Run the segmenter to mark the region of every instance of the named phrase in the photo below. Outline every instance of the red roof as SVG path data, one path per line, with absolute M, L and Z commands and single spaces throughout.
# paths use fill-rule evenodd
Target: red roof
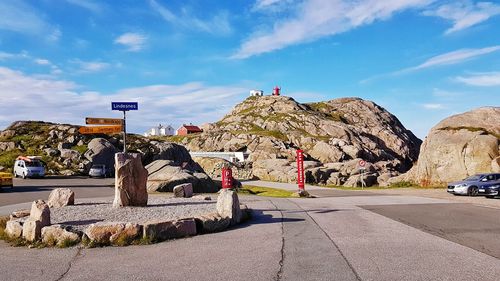
M 202 132 L 202 131 L 198 126 L 190 125 L 183 125 L 184 129 L 185 127 L 187 131 L 192 132 Z

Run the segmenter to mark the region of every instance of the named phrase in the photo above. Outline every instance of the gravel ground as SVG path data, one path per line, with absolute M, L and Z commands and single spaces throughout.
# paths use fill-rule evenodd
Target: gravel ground
M 192 217 L 215 211 L 216 200 L 213 198 L 209 201 L 200 199 L 186 198 L 174 198 L 159 196 L 150 196 L 147 207 L 134 207 L 112 208 L 112 198 L 99 200 L 79 200 L 72 206 L 67 206 L 60 208 L 51 208 L 51 224 L 59 224 L 68 225 L 78 230 L 84 230 L 88 225 L 98 222 L 122 222 L 143 223 L 150 220 L 160 219 L 164 220 L 178 219 Z

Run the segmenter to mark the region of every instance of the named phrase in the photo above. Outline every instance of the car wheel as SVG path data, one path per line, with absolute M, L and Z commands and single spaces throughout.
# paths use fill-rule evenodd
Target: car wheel
M 469 188 L 468 191 L 468 195 L 472 197 L 474 197 L 478 195 L 478 188 L 474 186 L 473 186 Z
M 26 179 L 27 178 L 26 173 L 23 173 L 22 176 L 23 179 Z
M 14 170 L 14 177 L 17 178 L 18 178 L 18 176 L 16 172 Z

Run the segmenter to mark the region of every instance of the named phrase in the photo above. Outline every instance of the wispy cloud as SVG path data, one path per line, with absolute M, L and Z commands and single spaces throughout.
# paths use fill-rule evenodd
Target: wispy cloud
M 165 7 L 154 0 L 149 1 L 151 7 L 167 22 L 178 27 L 189 30 L 195 30 L 209 33 L 217 35 L 225 35 L 229 34 L 233 31 L 229 22 L 229 14 L 226 12 L 221 12 L 217 14 L 210 19 L 201 19 L 191 14 L 188 9 L 183 9 L 179 15 L 174 14 L 173 12 Z
M 446 107 L 442 104 L 436 103 L 425 103 L 427 104 L 422 104 L 422 107 L 429 110 L 436 110 L 445 108 Z
M 51 65 L 51 62 L 49 60 L 45 59 L 42 59 L 38 58 L 40 59 L 36 59 L 33 61 L 37 64 L 42 65 Z
M 41 15 L 42 13 L 22 0 L 16 1 L 0 1 L 0 29 L 32 35 L 36 35 L 38 36 L 48 34 L 47 39 L 51 41 L 57 40 L 61 35 L 61 31 L 57 28 L 46 22 Z
M 446 53 L 432 57 L 421 64 L 414 67 L 408 68 L 401 71 L 410 71 L 423 69 L 442 65 L 446 65 L 457 64 L 468 60 L 500 50 L 500 45 L 495 46 L 476 49 L 462 49 Z
M 131 33 L 126 33 L 120 36 L 116 39 L 114 40 L 115 44 L 119 44 L 123 45 L 127 47 L 129 51 L 135 51 L 133 52 L 139 51 L 143 49 L 147 38 L 145 35 L 139 33 L 135 33 L 129 32 Z
M 79 67 L 79 72 L 86 73 L 88 73 L 99 72 L 109 68 L 111 64 L 103 62 L 97 61 L 84 61 L 77 59 L 75 59 L 70 61 L 70 62 L 78 65 Z
M 117 113 L 110 110 L 110 101 L 137 101 L 140 105 L 140 114 L 131 114 L 128 122 L 132 132 L 142 133 L 150 126 L 165 122 L 171 122 L 173 126 L 189 122 L 198 123 L 216 120 L 221 117 L 237 102 L 247 96 L 248 89 L 238 86 L 209 86 L 196 82 L 177 85 L 153 85 L 142 87 L 122 89 L 114 93 L 105 94 L 93 91 L 78 92 L 79 86 L 71 81 L 48 79 L 29 75 L 0 66 L 0 97 L 4 103 L 11 105 L 0 112 L 0 127 L 4 127 L 16 120 L 39 120 L 77 124 L 83 124 L 86 116 L 112 116 Z
M 481 86 L 485 87 L 490 86 L 500 86 L 500 72 L 486 72 L 484 73 L 475 73 L 471 75 L 467 76 L 461 76 L 455 77 L 455 81 L 463 83 L 468 85 L 475 86 Z
M 69 3 L 80 7 L 88 10 L 94 13 L 98 13 L 102 12 L 103 8 L 103 5 L 100 3 L 96 1 L 90 0 L 65 0 Z
M 423 15 L 440 17 L 452 22 L 453 26 L 446 31 L 445 34 L 449 34 L 468 28 L 486 21 L 494 16 L 500 15 L 500 5 L 492 2 L 479 2 L 475 3 L 469 0 L 463 0 L 461 1 L 456 1 L 438 6 L 436 9 L 424 11 Z
M 403 69 L 389 73 L 381 74 L 370 77 L 366 79 L 361 80 L 360 83 L 363 84 L 382 78 L 405 74 L 415 71 L 446 65 L 450 65 L 457 64 L 485 55 L 495 52 L 500 50 L 500 45 L 496 45 L 498 46 L 494 46 L 476 49 L 462 49 L 434 56 L 428 59 L 419 65 Z
M 312 41 L 322 37 L 329 36 L 345 32 L 358 27 L 382 20 L 386 20 L 396 13 L 406 10 L 426 6 L 434 0 L 406 0 L 390 1 L 368 0 L 351 1 L 343 0 L 306 0 L 298 5 L 294 16 L 285 18 L 284 20 L 276 22 L 271 31 L 267 30 L 259 30 L 244 41 L 239 49 L 232 57 L 235 59 L 244 59 L 252 56 L 277 50 L 284 48 L 288 46 Z

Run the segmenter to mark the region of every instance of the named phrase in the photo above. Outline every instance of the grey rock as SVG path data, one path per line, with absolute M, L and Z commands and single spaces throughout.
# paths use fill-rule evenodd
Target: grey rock
M 197 235 L 196 223 L 194 219 L 180 219 L 182 220 L 164 221 L 159 220 L 155 221 L 149 221 L 143 225 L 143 237 L 152 241 L 156 242 L 165 240 L 191 236 Z
M 119 151 L 110 142 L 105 139 L 101 138 L 94 138 L 89 142 L 88 146 L 88 150 L 84 153 L 84 157 L 88 160 L 92 162 L 92 164 L 104 164 L 108 168 L 114 169 L 115 159 L 114 161 L 115 154 Z
M 11 238 L 19 238 L 22 236 L 23 226 L 22 222 L 19 220 L 8 220 L 6 224 L 5 233 Z
M 100 222 L 91 225 L 85 229 L 84 233 L 89 239 L 92 242 L 99 245 L 103 245 L 114 244 L 119 240 L 126 241 L 131 241 L 139 237 L 142 229 L 140 225 L 131 223 L 113 222 Z
M 35 241 L 40 239 L 41 237 L 41 230 L 43 226 L 42 225 L 41 221 L 37 220 L 29 219 L 28 220 L 24 222 L 22 232 L 23 238 L 29 241 Z
M 217 213 L 223 218 L 229 218 L 232 225 L 237 224 L 241 221 L 241 213 L 239 199 L 237 194 L 235 191 L 227 189 L 222 189 L 219 194 L 216 207 L 217 209 Z
M 184 197 L 188 198 L 192 197 L 193 193 L 193 188 L 191 183 L 188 183 L 184 184 L 178 185 L 173 188 L 174 197 Z
M 210 233 L 219 232 L 224 230 L 228 228 L 231 224 L 231 219 L 227 217 L 222 217 L 217 213 L 209 213 L 211 214 L 206 214 L 195 218 L 197 229 L 199 233 Z
M 42 228 L 41 233 L 42 241 L 47 244 L 54 243 L 54 245 L 61 246 L 65 243 L 69 242 L 76 243 L 80 241 L 80 236 L 76 233 L 67 230 L 60 225 L 53 225 L 47 226 Z

